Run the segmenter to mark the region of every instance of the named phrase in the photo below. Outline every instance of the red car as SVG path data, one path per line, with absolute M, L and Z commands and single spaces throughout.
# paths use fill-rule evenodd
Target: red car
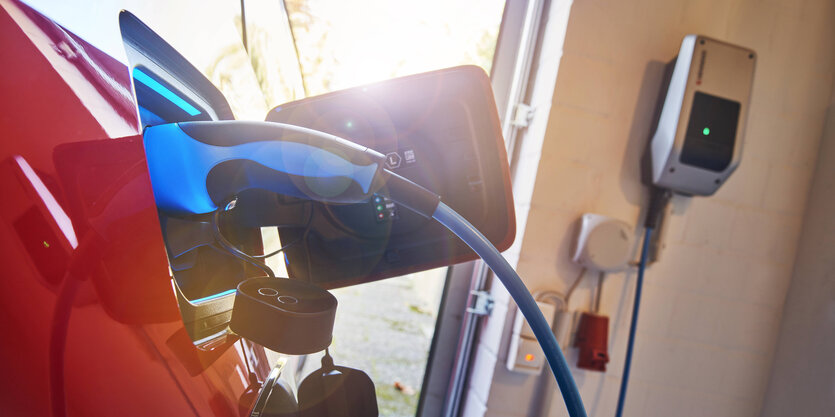
M 3 273 L 0 305 L 4 311 L 0 397 L 0 414 L 7 416 L 84 415 L 194 415 L 241 416 L 250 414 L 262 383 L 268 380 L 270 370 L 264 348 L 243 340 L 232 340 L 209 352 L 196 348 L 186 331 L 172 291 L 172 282 L 143 150 L 139 114 L 128 67 L 25 4 L 5 0 L 0 3 L 0 60 L 3 64 L 0 112 L 0 187 L 7 198 L 0 211 Z

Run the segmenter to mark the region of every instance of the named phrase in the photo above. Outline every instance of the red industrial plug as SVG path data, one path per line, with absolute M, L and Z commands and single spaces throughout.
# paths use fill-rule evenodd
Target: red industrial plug
M 604 372 L 609 361 L 608 348 L 608 327 L 609 317 L 590 313 L 583 313 L 580 319 L 575 341 L 575 347 L 579 348 L 578 368 Z

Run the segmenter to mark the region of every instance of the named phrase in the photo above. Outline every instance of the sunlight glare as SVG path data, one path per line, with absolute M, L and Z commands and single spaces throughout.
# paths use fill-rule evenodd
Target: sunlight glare
M 501 19 L 504 2 L 497 0 L 464 0 L 460 1 L 430 0 L 419 2 L 372 0 L 349 2 L 337 0 L 309 0 L 302 3 L 311 16 L 306 16 L 304 28 L 295 27 L 297 40 L 310 95 L 318 94 L 404 75 L 464 64 L 481 65 L 488 73 Z M 291 20 L 299 17 L 299 11 L 290 6 Z

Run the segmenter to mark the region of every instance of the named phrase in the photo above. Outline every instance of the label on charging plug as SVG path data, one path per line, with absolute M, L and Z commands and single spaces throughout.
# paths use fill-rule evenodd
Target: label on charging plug
M 390 199 L 384 196 L 377 194 L 375 194 L 371 200 L 376 223 L 382 223 L 391 220 L 397 220 L 399 217 L 397 205 Z
M 402 148 L 395 151 L 389 152 L 386 154 L 385 165 L 387 169 L 394 170 L 407 166 L 414 165 L 417 161 L 416 151 L 412 148 Z

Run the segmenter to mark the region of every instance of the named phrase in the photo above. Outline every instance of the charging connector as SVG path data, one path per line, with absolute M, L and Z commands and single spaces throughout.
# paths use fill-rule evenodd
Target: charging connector
M 408 208 L 418 214 L 427 218 L 431 218 L 441 202 L 440 196 L 409 180 L 388 170 L 383 170 L 384 180 L 391 199 Z

